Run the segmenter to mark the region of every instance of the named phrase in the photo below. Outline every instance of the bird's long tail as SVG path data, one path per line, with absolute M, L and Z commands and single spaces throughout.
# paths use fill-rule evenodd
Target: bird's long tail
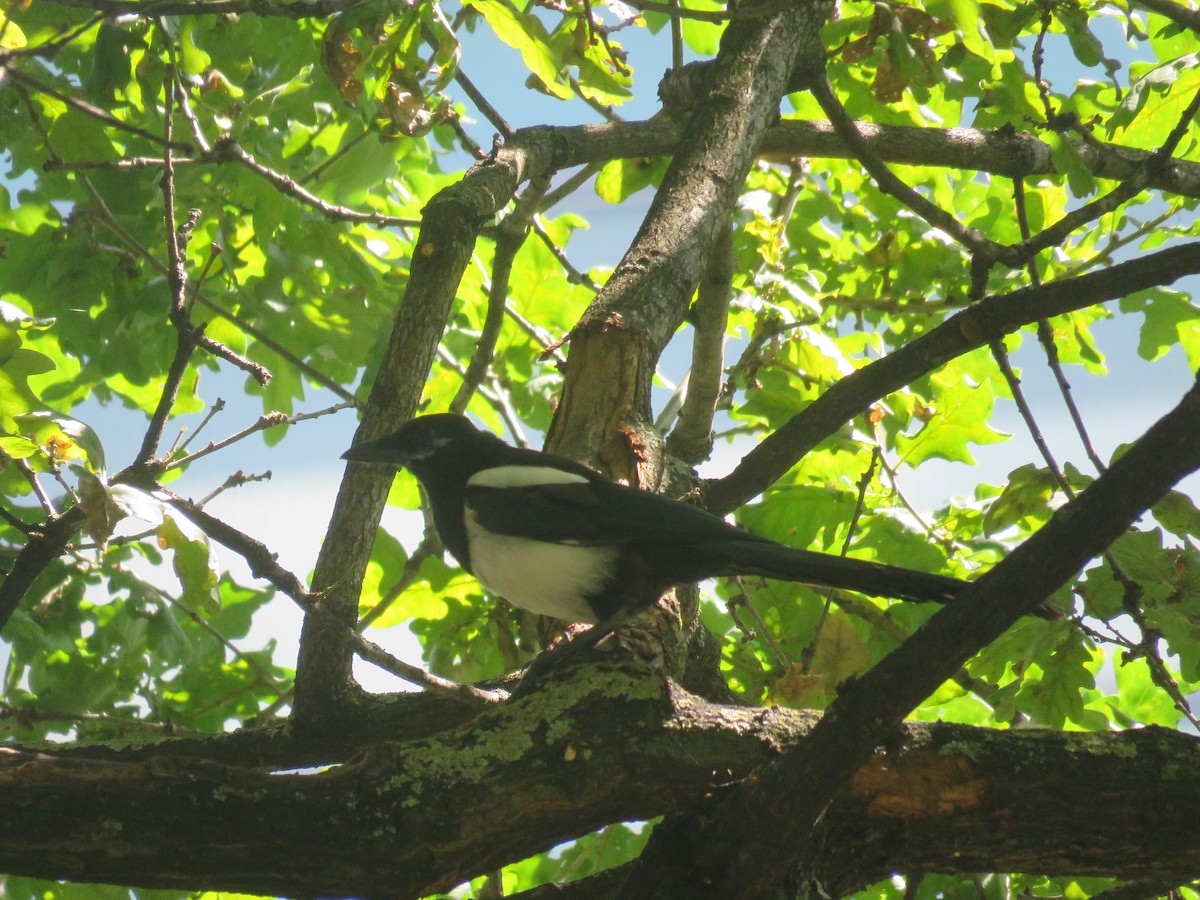
M 949 603 L 968 586 L 967 582 L 952 577 L 866 561 L 793 548 L 771 542 L 750 539 L 742 542 L 722 541 L 705 554 L 719 566 L 721 570 L 710 573 L 718 576 L 755 575 L 775 579 L 857 591 L 872 596 L 885 597 L 918 602 Z

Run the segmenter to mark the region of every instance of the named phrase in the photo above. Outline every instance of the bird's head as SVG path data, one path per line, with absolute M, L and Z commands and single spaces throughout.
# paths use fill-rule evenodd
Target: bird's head
M 342 454 L 342 458 L 350 461 L 393 465 L 397 467 L 420 468 L 422 462 L 432 458 L 448 446 L 456 444 L 469 446 L 482 435 L 466 417 L 455 414 L 432 414 L 411 419 L 386 436 L 356 444 Z

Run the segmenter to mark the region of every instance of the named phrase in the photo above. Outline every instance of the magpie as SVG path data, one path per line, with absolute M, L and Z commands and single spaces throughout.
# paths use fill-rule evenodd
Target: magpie
M 718 576 L 758 576 L 921 602 L 950 602 L 968 584 L 955 578 L 793 548 L 740 529 L 696 506 L 614 482 L 575 461 L 535 450 L 515 448 L 456 414 L 431 414 L 411 419 L 388 436 L 354 445 L 342 455 L 345 460 L 408 467 L 424 488 L 441 541 L 463 568 L 492 593 L 520 608 L 570 622 L 596 624 L 654 603 L 670 587 Z

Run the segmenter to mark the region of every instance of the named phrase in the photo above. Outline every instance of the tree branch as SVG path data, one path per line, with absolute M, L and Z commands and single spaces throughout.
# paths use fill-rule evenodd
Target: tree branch
M 750 451 L 727 477 L 710 482 L 705 496 L 709 510 L 725 515 L 769 487 L 811 449 L 873 403 L 954 358 L 1038 320 L 1126 296 L 1137 291 L 1172 282 L 1188 274 L 1200 272 L 1200 242 L 1193 242 L 1160 251 L 1101 271 L 987 298 L 952 316 L 932 330 L 885 357 L 840 380 L 814 402 Z
M 1200 10 L 1195 9 L 1170 0 L 1136 0 L 1135 5 L 1159 14 L 1171 20 L 1182 27 L 1200 33 Z
M 677 423 L 666 440 L 667 452 L 690 465 L 698 465 L 710 456 L 713 443 L 713 420 L 722 385 L 724 350 L 729 308 L 733 293 L 732 283 L 736 268 L 732 228 L 726 228 L 713 247 L 698 288 L 696 301 L 691 312 L 693 331 L 692 361 L 688 374 L 687 388 Z
M 643 223 L 620 263 L 572 332 L 570 356 L 561 399 L 546 440 L 556 452 L 595 463 L 610 474 L 637 483 L 655 483 L 653 471 L 636 472 L 644 462 L 658 462 L 640 447 L 651 440 L 650 391 L 655 363 L 685 315 L 701 272 L 730 216 L 764 133 L 777 118 L 779 102 L 798 68 L 809 69 L 825 58 L 819 32 L 833 7 L 823 2 L 795 5 L 774 15 L 735 21 L 726 29 L 713 71 L 704 81 L 686 127 L 688 137 L 676 150 Z
M 379 437 L 414 414 L 461 279 L 483 225 L 507 204 L 523 180 L 552 172 L 559 167 L 558 143 L 547 129 L 522 131 L 510 144 L 471 168 L 460 182 L 440 192 L 426 205 L 403 300 L 398 308 L 391 336 L 354 441 Z M 297 670 L 295 715 L 302 726 L 319 722 L 322 712 L 334 713 L 351 685 L 350 672 L 361 583 L 393 474 L 351 464 L 342 482 L 313 577 L 313 591 L 321 594 L 321 605 L 348 628 L 332 628 L 318 617 L 305 617 Z
M 655 895 L 662 898 L 709 896 L 769 897 L 799 867 L 801 883 L 827 884 L 831 868 L 843 865 L 815 844 L 813 828 L 832 799 L 891 736 L 904 717 L 982 647 L 990 643 L 1101 552 L 1177 482 L 1200 467 L 1200 381 L 1082 494 L 1057 512 L 1048 524 L 960 595 L 955 604 L 938 612 L 905 643 L 844 689 L 806 739 L 728 795 L 701 823 L 670 826 L 648 844 L 635 888 L 655 877 Z M 713 845 L 739 848 L 727 855 L 712 853 Z M 794 798 L 786 807 L 777 801 L 780 797 Z M 697 864 L 702 860 L 712 861 L 707 871 Z
M 430 739 L 374 745 L 353 759 L 318 774 L 274 774 L 185 757 L 144 762 L 102 761 L 0 750 L 0 870 L 14 874 L 161 887 L 241 891 L 269 895 L 409 898 L 435 892 L 609 823 L 708 809 L 719 795 L 806 742 L 817 713 L 711 705 L 641 669 L 607 663 L 582 665 L 543 689 Z M 838 896 L 885 876 L 903 859 L 930 871 L 1046 871 L 1188 878 L 1200 864 L 1200 848 L 1192 838 L 1195 808 L 1200 801 L 1200 740 L 1158 729 L 1099 734 L 1011 731 L 910 723 L 897 732 L 888 752 L 871 760 L 827 811 L 820 835 L 845 851 L 832 855 L 828 892 Z M 1060 785 L 1070 778 L 1104 785 L 1106 796 L 1127 813 L 1098 820 L 1088 802 L 1063 796 Z M 796 793 L 771 798 L 782 815 L 796 806 Z M 560 896 L 659 896 L 583 893 L 565 885 Z M 454 829 L 445 829 L 445 809 L 456 810 Z

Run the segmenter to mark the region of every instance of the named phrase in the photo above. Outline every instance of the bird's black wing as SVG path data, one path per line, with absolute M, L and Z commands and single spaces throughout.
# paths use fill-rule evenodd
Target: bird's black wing
M 592 480 L 564 483 L 555 482 L 507 487 L 467 486 L 466 503 L 480 525 L 490 531 L 535 540 L 559 543 L 620 544 L 636 542 L 671 543 L 719 539 L 736 535 L 757 540 L 702 509 L 654 494 L 596 478 Z

